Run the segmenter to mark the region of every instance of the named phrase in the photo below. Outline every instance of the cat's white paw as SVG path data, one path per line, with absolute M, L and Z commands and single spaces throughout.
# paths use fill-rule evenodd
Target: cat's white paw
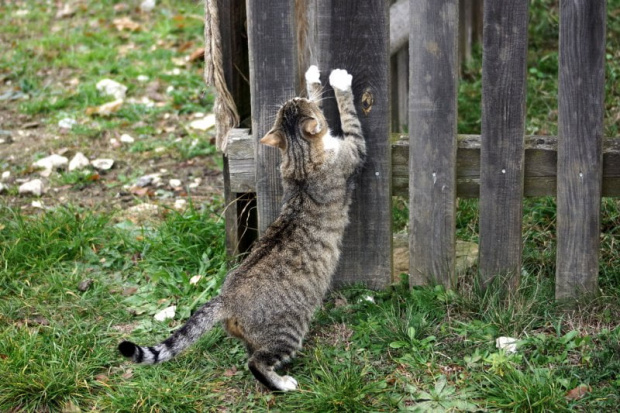
M 289 391 L 296 390 L 298 386 L 298 382 L 293 377 L 286 375 L 288 376 L 283 376 L 280 385 L 280 390 L 283 391 Z
M 338 89 L 342 91 L 346 91 L 351 89 L 352 79 L 352 75 L 348 74 L 347 70 L 341 69 L 335 69 L 330 73 L 329 80 L 330 84 L 333 88 Z
M 309 84 L 320 83 L 320 73 L 319 68 L 315 65 L 311 65 L 307 70 L 305 74 L 305 78 L 307 83 Z

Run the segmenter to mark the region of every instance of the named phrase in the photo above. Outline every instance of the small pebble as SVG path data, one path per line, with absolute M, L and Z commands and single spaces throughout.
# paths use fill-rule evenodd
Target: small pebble
M 81 281 L 78 286 L 78 290 L 84 292 L 90 288 L 93 283 L 93 280 L 91 279 L 86 279 L 82 281 Z

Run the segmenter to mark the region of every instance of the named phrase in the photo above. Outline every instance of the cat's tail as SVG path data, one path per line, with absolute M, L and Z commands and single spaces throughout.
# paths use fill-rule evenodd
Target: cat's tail
M 221 298 L 219 296 L 205 304 L 191 316 L 187 322 L 180 328 L 175 331 L 171 336 L 159 344 L 152 346 L 140 346 L 128 341 L 124 341 L 119 344 L 118 349 L 124 357 L 131 358 L 135 363 L 150 364 L 154 364 L 169 360 L 198 340 L 202 335 L 208 331 L 218 322 L 225 318 L 224 310 Z

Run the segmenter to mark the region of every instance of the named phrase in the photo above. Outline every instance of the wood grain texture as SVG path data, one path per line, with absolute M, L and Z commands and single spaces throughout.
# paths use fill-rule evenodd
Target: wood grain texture
M 605 0 L 562 0 L 560 5 L 559 96 L 559 117 L 557 235 L 556 298 L 563 299 L 596 292 L 599 267 L 600 213 L 601 183 L 603 166 L 602 157 L 604 102 L 604 75 L 606 4 Z
M 409 186 L 410 224 L 409 237 L 410 259 L 410 285 L 437 283 L 449 287 L 456 287 L 455 269 L 456 168 L 457 88 L 459 70 L 458 55 L 458 0 L 433 1 L 410 0 L 410 21 L 409 54 L 410 58 L 409 133 Z
M 280 213 L 282 190 L 279 171 L 280 155 L 278 149 L 257 143 L 270 129 L 273 125 L 278 106 L 296 95 L 297 72 L 296 35 L 294 22 L 295 2 L 288 1 L 276 2 L 265 0 L 246 0 L 249 43 L 250 78 L 252 110 L 252 134 L 256 144 L 256 178 L 258 221 L 259 233 L 263 232 Z
M 330 71 L 337 68 L 346 69 L 353 77 L 353 89 L 356 107 L 366 141 L 368 155 L 366 164 L 358 180 L 350 213 L 350 224 L 345 234 L 342 257 L 334 281 L 335 286 L 360 282 L 377 289 L 385 286 L 391 281 L 391 244 L 392 240 L 391 221 L 391 181 L 389 132 L 390 126 L 388 76 L 389 60 L 388 3 L 383 0 L 318 0 L 317 10 L 319 67 L 322 72 L 322 80 L 325 85 Z M 341 129 L 333 92 L 330 87 L 325 86 L 324 112 L 332 129 L 338 133 Z
M 557 174 L 557 136 L 525 136 L 524 197 L 556 196 Z M 457 198 L 478 198 L 480 182 L 480 135 L 457 135 Z M 242 129 L 240 133 L 234 132 L 235 138 L 229 141 L 228 151 L 231 188 L 236 192 L 255 191 L 255 169 L 253 147 L 253 141 Z M 392 136 L 391 152 L 392 156 L 392 195 L 409 197 L 409 137 L 396 134 Z M 603 139 L 603 197 L 620 197 L 620 137 Z
M 479 266 L 483 285 L 488 284 L 495 276 L 509 277 L 511 285 L 516 285 L 521 271 L 522 243 L 522 202 L 523 196 L 525 107 L 526 85 L 527 29 L 529 0 L 484 0 L 484 33 L 483 37 L 482 112 L 480 203 L 480 251 Z

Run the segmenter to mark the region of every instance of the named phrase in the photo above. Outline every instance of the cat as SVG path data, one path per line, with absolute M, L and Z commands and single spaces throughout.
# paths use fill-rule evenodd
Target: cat
M 328 79 L 334 91 L 341 119 L 343 137 L 333 137 L 322 112 L 320 73 L 316 66 L 310 66 L 305 75 L 308 97 L 289 100 L 279 109 L 274 127 L 259 141 L 263 144 L 279 148 L 282 156 L 280 169 L 284 191 L 282 208 L 279 216 L 267 229 L 244 261 L 227 275 L 219 295 L 198 309 L 183 326 L 161 343 L 150 347 L 139 346 L 127 341 L 119 343 L 118 350 L 136 363 L 153 364 L 168 360 L 186 348 L 217 323 L 221 321 L 229 334 L 244 341 L 249 355 L 248 365 L 255 378 L 272 391 L 296 390 L 298 384 L 294 378 L 277 374 L 275 370 L 293 357 L 300 348 L 314 312 L 321 304 L 339 260 L 343 235 L 348 222 L 348 214 L 355 177 L 364 163 L 366 147 L 353 99 L 352 76 L 342 69 L 333 70 Z

